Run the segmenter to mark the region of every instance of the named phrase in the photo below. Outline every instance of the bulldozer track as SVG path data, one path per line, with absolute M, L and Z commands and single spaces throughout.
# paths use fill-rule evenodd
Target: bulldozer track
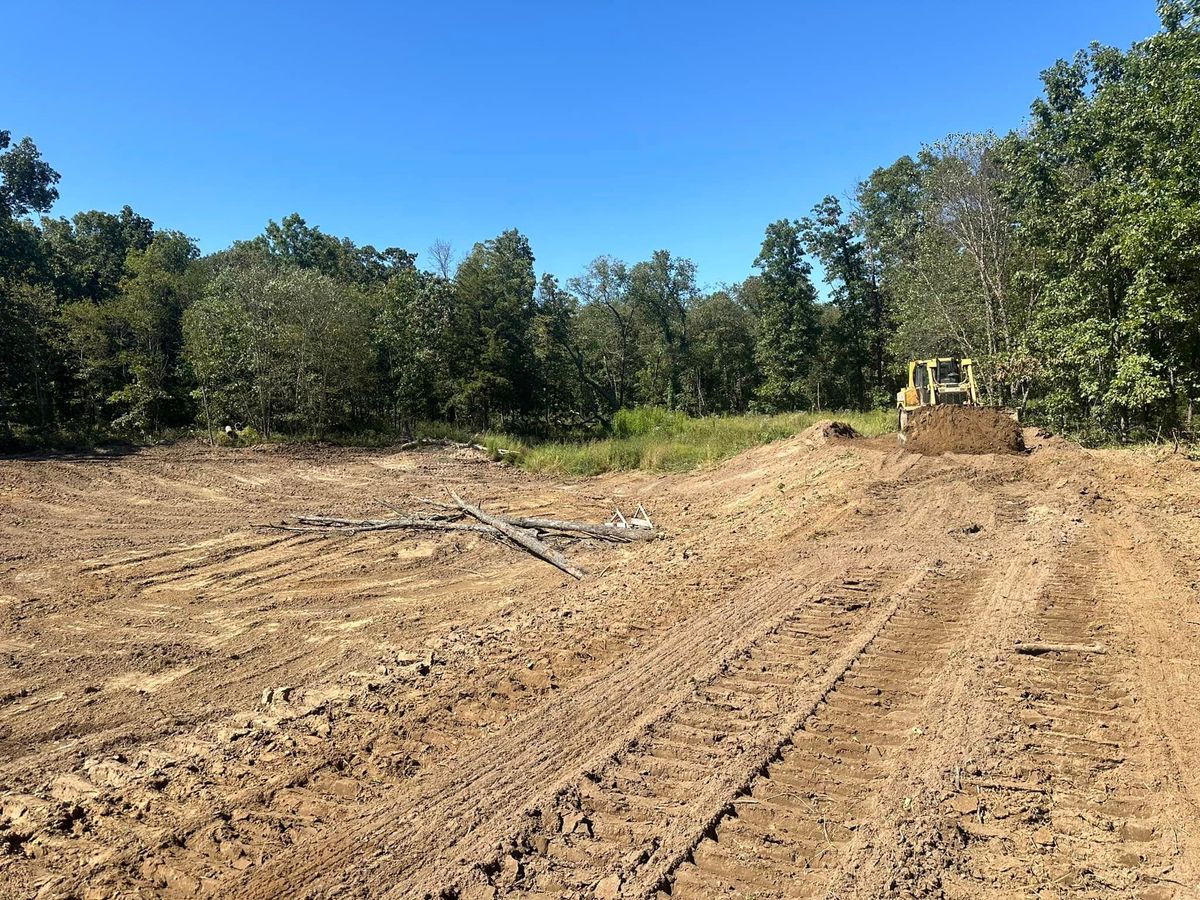
M 676 629 L 635 659 L 630 659 L 568 696 L 558 698 L 506 732 L 503 742 L 456 761 L 456 787 L 432 797 L 416 795 L 369 808 L 349 836 L 354 843 L 328 843 L 312 856 L 294 852 L 284 854 L 230 892 L 243 896 L 273 895 L 299 875 L 311 880 L 310 868 L 335 873 L 337 861 L 353 856 L 359 843 L 378 844 L 383 833 L 397 849 L 377 862 L 386 870 L 373 877 L 395 883 L 400 896 L 454 895 L 458 885 L 491 870 L 505 870 L 494 856 L 496 845 L 524 847 L 544 828 L 543 807 L 588 780 L 583 773 L 597 770 L 666 727 L 678 738 L 703 735 L 705 709 L 691 704 L 699 686 L 728 680 L 731 693 L 736 683 L 757 705 L 746 705 L 747 721 L 738 724 L 727 703 L 709 721 L 711 732 L 727 735 L 729 749 L 756 727 L 763 729 L 788 714 L 788 689 L 800 671 L 819 671 L 820 661 L 837 652 L 837 635 L 859 633 L 880 599 L 891 596 L 899 577 L 885 569 L 870 568 L 806 586 L 797 577 L 756 584 L 687 627 Z M 430 811 L 443 809 L 463 830 L 458 836 L 427 828 Z M 513 784 L 508 774 L 514 768 L 535 773 L 549 791 L 545 795 L 530 794 L 530 783 Z M 758 661 L 763 645 L 777 647 L 772 666 L 783 662 L 791 667 L 787 675 Z M 636 699 L 656 690 L 661 698 L 648 714 Z M 698 658 L 714 660 L 707 675 L 687 662 Z M 588 735 L 579 732 L 576 725 L 585 718 L 593 722 Z M 400 872 L 426 871 L 419 880 L 409 881 Z M 438 846 L 454 846 L 453 852 L 432 856 Z
M 896 757 L 922 741 L 921 719 L 915 715 L 942 661 L 953 651 L 958 633 L 965 628 L 977 596 L 978 575 L 962 574 L 927 577 L 783 746 L 745 794 L 738 797 L 688 859 L 668 874 L 671 897 L 708 898 L 729 894 L 764 898 L 823 896 L 846 858 L 846 850 L 861 820 L 869 818 L 873 799 Z
M 997 682 L 998 701 L 1010 712 L 1013 730 L 999 741 L 993 757 L 999 764 L 975 782 L 975 797 L 956 821 L 966 840 L 963 877 L 951 880 L 961 896 L 978 896 L 984 888 L 1045 897 L 1094 897 L 1135 896 L 1148 900 L 1175 897 L 1178 884 L 1163 876 L 1171 852 L 1170 841 L 1155 813 L 1157 786 L 1129 751 L 1139 742 L 1138 697 L 1112 610 L 1105 607 L 1099 586 L 1107 578 L 1102 551 L 1086 541 L 1070 554 L 1038 597 L 1030 625 L 1038 639 L 1049 643 L 1104 646 L 1106 653 L 1069 652 L 1014 656 L 1011 666 Z
M 559 797 L 552 821 L 560 833 L 543 835 L 487 867 L 489 884 L 507 897 L 588 897 L 603 872 L 622 897 L 652 896 L 664 889 L 680 896 L 710 897 L 721 890 L 760 890 L 777 873 L 792 867 L 825 877 L 846 829 L 845 804 L 908 733 L 901 709 L 903 695 L 920 696 L 911 649 L 965 612 L 963 580 L 923 571 L 893 595 L 875 599 L 879 608 L 863 627 L 845 636 L 837 632 L 845 611 L 867 603 L 876 586 L 860 578 L 847 579 L 789 618 L 747 655 L 648 730 L 644 737 Z M 743 863 L 729 852 L 739 839 L 754 845 Z M 919 667 L 925 668 L 951 647 L 943 642 Z M 879 685 L 892 686 L 895 697 L 883 697 Z M 797 800 L 801 782 L 811 789 Z M 872 729 L 852 728 L 856 719 Z

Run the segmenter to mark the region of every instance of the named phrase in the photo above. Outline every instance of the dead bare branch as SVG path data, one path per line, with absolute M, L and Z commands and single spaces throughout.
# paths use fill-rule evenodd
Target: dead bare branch
M 461 509 L 482 523 L 495 529 L 526 550 L 577 579 L 582 579 L 586 572 L 570 563 L 565 556 L 540 541 L 527 530 L 516 527 L 500 519 L 483 512 L 479 507 L 468 504 L 451 489 L 450 496 Z
M 1018 654 L 1037 655 L 1052 652 L 1065 652 L 1088 653 L 1101 655 L 1106 653 L 1107 649 L 1103 645 L 1097 644 L 1067 644 L 1026 642 L 1016 644 L 1014 649 Z

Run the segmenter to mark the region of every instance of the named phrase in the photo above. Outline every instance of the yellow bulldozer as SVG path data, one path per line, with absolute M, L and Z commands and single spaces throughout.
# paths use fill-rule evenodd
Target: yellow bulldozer
M 903 443 L 911 413 L 920 408 L 945 404 L 980 406 L 979 395 L 974 375 L 974 365 L 970 358 L 939 357 L 923 360 L 911 361 L 908 366 L 908 386 L 897 392 L 898 433 Z

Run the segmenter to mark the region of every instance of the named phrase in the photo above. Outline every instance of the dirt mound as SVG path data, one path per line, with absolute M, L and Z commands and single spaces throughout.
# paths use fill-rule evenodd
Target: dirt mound
M 818 446 L 824 444 L 833 439 L 852 439 L 860 437 L 859 433 L 848 423 L 832 420 L 822 420 L 805 429 L 800 435 L 801 439 Z
M 905 446 L 912 451 L 929 455 L 948 453 L 984 454 L 989 453 L 1017 453 L 1025 450 L 1021 428 L 1015 420 L 998 410 L 961 406 L 941 405 L 915 411 L 911 417 Z

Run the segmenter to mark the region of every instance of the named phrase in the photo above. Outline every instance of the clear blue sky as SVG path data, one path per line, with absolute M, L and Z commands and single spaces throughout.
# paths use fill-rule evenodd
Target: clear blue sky
M 0 98 L 0 128 L 31 135 L 62 176 L 57 214 L 129 204 L 161 226 L 188 232 L 207 253 L 260 232 L 268 219 L 296 211 L 325 231 L 382 247 L 394 244 L 423 254 L 433 238 L 449 239 L 459 252 L 514 225 L 530 237 L 540 270 L 570 277 L 601 252 L 636 262 L 660 247 L 694 259 L 703 284 L 737 280 L 747 275 L 768 221 L 804 215 L 827 192 L 845 196 L 869 171 L 952 131 L 1008 129 L 1021 123 L 1039 89 L 1038 72 L 1093 40 L 1124 46 L 1157 30 L 1153 0 L 1011 0 L 1007 2 L 666 2 L 314 3 L 3 3 L 6 63 Z

